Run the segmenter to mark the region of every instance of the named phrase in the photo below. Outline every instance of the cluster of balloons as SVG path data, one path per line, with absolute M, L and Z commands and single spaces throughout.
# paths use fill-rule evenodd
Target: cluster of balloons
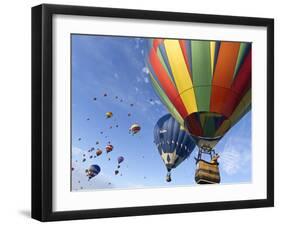
M 92 179 L 92 178 L 97 176 L 101 171 L 101 169 L 99 165 L 93 164 L 92 166 L 91 164 L 89 168 L 85 170 L 86 174 L 86 175 L 88 178 L 88 180 Z M 117 168 L 119 169 L 120 168 L 120 164 L 124 161 L 124 157 L 123 156 L 119 156 L 117 159 L 118 164 Z M 119 172 L 119 170 L 115 170 L 115 174 L 116 176 Z
M 201 159 L 202 154 L 206 153 L 212 155 L 215 146 L 223 137 L 251 108 L 251 56 L 252 52 L 251 43 L 241 42 L 219 41 L 189 40 L 161 39 L 151 39 L 149 43 L 149 48 L 146 61 L 152 85 L 155 91 L 168 110 L 170 114 L 165 115 L 158 120 L 154 128 L 154 141 L 161 157 L 167 169 L 166 181 L 171 182 L 171 170 L 175 168 L 190 156 L 196 145 L 199 149 L 197 161 Z M 100 171 L 100 167 L 96 165 L 92 165 L 87 171 L 89 179 L 97 175 Z M 133 135 L 139 132 L 141 129 L 140 125 L 135 123 L 129 128 L 129 132 Z M 115 174 L 118 174 L 120 165 L 125 159 L 121 156 L 117 158 L 118 164 Z M 113 150 L 113 145 L 106 145 L 107 154 Z M 106 112 L 106 118 L 111 118 L 114 114 L 111 112 Z M 97 150 L 96 157 L 102 153 Z M 214 155 L 217 160 L 219 155 Z
M 94 177 L 95 177 L 100 173 L 101 169 L 102 168 L 98 165 L 94 164 L 89 166 L 89 168 L 85 170 L 87 176 L 89 180 Z M 141 127 L 138 123 L 133 123 L 129 128 L 129 133 L 133 134 L 132 135 L 136 134 L 141 131 Z M 114 147 L 109 141 L 105 147 L 105 148 L 108 159 L 109 160 L 110 160 L 109 153 L 113 151 Z M 118 162 L 117 168 L 114 172 L 116 176 L 119 172 L 120 164 L 124 161 L 124 157 L 120 155 L 117 159 L 117 164 Z M 102 155 L 103 151 L 99 148 L 97 148 L 94 156 L 92 155 L 88 158 L 92 159 L 92 157 L 96 158 L 101 155 Z M 105 118 L 108 119 L 112 118 L 114 114 L 110 111 L 109 111 L 105 113 Z M 120 102 L 123 102 L 123 99 L 118 97 L 119 96 L 115 96 L 115 99 L 120 99 Z M 92 153 L 95 149 L 94 147 L 87 151 Z M 85 154 L 82 156 L 84 157 L 82 161 L 84 162 L 86 161 Z M 103 97 L 107 97 L 108 95 L 109 94 L 105 93 L 104 92 Z M 97 97 L 94 97 L 93 100 L 97 102 Z M 130 103 L 130 107 L 132 107 L 135 105 L 132 103 Z M 99 145 L 100 141 L 96 141 L 96 145 Z M 130 117 L 132 113 L 128 113 L 128 117 Z M 79 138 L 78 141 L 82 141 L 82 138 Z M 85 120 L 90 121 L 90 117 Z M 105 132 L 101 131 L 100 133 L 101 135 Z M 115 127 L 117 128 L 120 126 L 116 125 Z M 112 126 L 110 126 L 110 129 L 112 129 Z M 74 168 L 71 169 L 74 170 Z

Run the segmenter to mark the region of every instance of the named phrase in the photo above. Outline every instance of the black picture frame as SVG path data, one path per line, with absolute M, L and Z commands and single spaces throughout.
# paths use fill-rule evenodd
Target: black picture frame
M 172 12 L 150 11 L 126 9 L 89 7 L 44 4 L 32 8 L 32 218 L 42 221 L 71 220 L 75 219 L 98 218 L 130 216 L 140 215 L 161 214 L 202 211 L 266 207 L 274 206 L 274 19 L 230 16 L 182 13 Z M 218 202 L 189 204 L 173 204 L 169 205 L 103 209 L 89 210 L 79 210 L 56 212 L 52 210 L 52 115 L 52 18 L 54 14 L 75 15 L 118 18 L 175 21 L 235 25 L 259 26 L 267 28 L 267 76 L 267 118 L 267 198 L 255 200 Z

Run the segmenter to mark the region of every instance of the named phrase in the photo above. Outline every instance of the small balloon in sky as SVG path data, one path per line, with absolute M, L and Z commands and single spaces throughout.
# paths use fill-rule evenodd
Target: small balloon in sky
M 98 175 L 100 173 L 101 169 L 99 165 L 92 165 L 87 169 L 85 170 L 86 174 L 86 176 L 88 177 L 88 181 L 89 180 L 94 177 Z
M 141 128 L 139 124 L 135 123 L 134 125 L 133 123 L 129 129 L 129 133 L 133 133 L 131 134 L 133 135 L 137 133 L 141 130 Z
M 112 112 L 106 112 L 106 118 L 110 118 L 114 115 L 113 114 Z

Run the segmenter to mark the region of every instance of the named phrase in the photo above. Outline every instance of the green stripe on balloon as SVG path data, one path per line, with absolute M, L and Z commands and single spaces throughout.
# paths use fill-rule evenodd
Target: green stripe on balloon
M 203 129 L 204 135 L 205 136 L 209 137 L 213 137 L 216 131 L 215 121 L 213 116 L 206 115 L 206 117 Z
M 238 55 L 237 60 L 236 67 L 235 65 L 235 70 L 233 76 L 233 81 L 236 76 L 242 64 L 242 62 L 243 62 L 246 55 L 248 49 L 247 46 L 248 48 L 248 43 L 241 43 L 240 46 Z
M 210 42 L 208 41 L 198 41 L 192 40 L 191 42 L 192 64 L 192 71 L 193 85 L 195 88 L 195 92 L 198 110 L 199 112 L 202 111 L 209 111 L 210 107 L 211 86 L 212 80 L 211 63 L 210 46 Z
M 155 91 L 160 98 L 163 103 L 168 109 L 168 110 L 172 115 L 182 126 L 184 125 L 184 121 L 181 116 L 175 108 L 171 102 L 162 89 L 154 78 L 152 74 L 150 72 L 150 78 Z

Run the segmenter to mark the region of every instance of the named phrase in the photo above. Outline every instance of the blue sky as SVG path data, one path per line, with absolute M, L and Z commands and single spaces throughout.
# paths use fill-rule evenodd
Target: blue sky
M 165 181 L 166 169 L 153 142 L 153 129 L 155 124 L 160 117 L 168 113 L 155 93 L 149 79 L 145 65 L 146 39 L 138 38 L 85 35 L 72 35 L 72 168 L 72 191 L 96 189 L 118 189 L 173 186 L 195 186 L 194 177 L 195 163 L 194 156 L 197 152 L 197 147 L 189 158 L 172 171 L 172 182 L 168 183 Z M 251 181 L 251 110 L 224 137 L 216 146 L 216 150 L 221 156 L 220 161 L 221 183 L 243 183 Z M 91 164 L 98 164 L 101 168 L 100 174 L 89 181 L 84 172 Z M 129 126 L 134 123 L 138 123 L 142 128 L 140 132 L 133 137 L 129 132 Z M 96 158 L 89 158 L 92 154 L 87 151 L 92 147 L 99 148 L 104 151 L 102 155 Z M 117 156 L 122 156 L 126 159 L 121 164 L 120 173 L 115 177 L 114 172 L 117 167 Z M 109 140 L 115 149 L 109 154 L 111 160 L 106 156 L 105 147 Z M 114 113 L 112 118 L 106 119 L 105 114 L 108 110 Z M 83 162 L 83 154 L 87 161 Z M 131 116 L 127 117 L 129 112 Z M 97 140 L 99 144 L 95 145 Z M 103 97 L 106 92 L 107 96 Z

